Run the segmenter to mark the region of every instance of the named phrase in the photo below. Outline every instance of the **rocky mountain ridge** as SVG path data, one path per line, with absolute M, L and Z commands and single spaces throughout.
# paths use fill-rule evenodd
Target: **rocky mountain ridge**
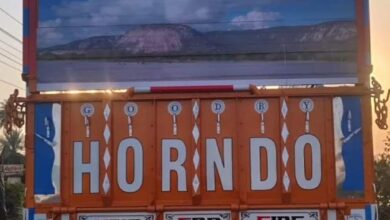
M 188 56 L 211 55 L 239 54 L 260 53 L 278 53 L 282 52 L 297 53 L 332 51 L 345 51 L 352 52 L 356 50 L 357 38 L 357 30 L 354 22 L 350 21 L 336 21 L 312 25 L 275 27 L 257 30 L 244 30 L 200 32 L 186 25 L 175 25 L 171 24 L 159 25 L 142 25 L 128 31 L 125 34 L 116 36 L 97 36 L 39 50 L 38 55 L 39 59 L 87 59 L 135 57 L 140 56 L 172 56 L 183 55 Z

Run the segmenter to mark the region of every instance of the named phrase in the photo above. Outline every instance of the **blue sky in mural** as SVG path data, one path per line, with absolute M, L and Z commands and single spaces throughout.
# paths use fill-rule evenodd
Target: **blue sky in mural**
M 108 0 L 46 0 L 40 2 L 40 27 L 39 38 L 41 47 L 51 45 L 92 36 L 121 34 L 137 25 L 142 24 L 179 23 L 188 25 L 197 30 L 205 32 L 219 30 L 249 30 L 262 29 L 277 26 L 292 26 L 314 24 L 328 21 L 351 20 L 355 19 L 355 0 Z

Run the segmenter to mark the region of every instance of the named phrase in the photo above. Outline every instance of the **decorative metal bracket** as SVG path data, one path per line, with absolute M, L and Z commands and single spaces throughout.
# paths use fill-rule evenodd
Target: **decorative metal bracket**
M 5 129 L 7 133 L 11 133 L 12 131 L 13 125 L 18 126 L 16 127 L 20 128 L 25 124 L 26 106 L 26 102 L 25 98 L 18 97 L 19 91 L 15 89 L 13 94 L 11 94 L 4 107 L 5 115 L 5 116 L 1 122 L 4 126 Z
M 372 83 L 371 81 L 372 86 L 371 91 L 371 97 L 373 98 L 374 102 L 374 107 L 375 113 L 377 117 L 375 121 L 375 122 L 379 128 L 383 130 L 387 130 L 388 128 L 387 120 L 388 116 L 388 109 L 386 105 L 390 97 L 390 88 L 387 92 L 386 98 L 382 99 L 381 98 L 382 94 L 386 93 L 385 92 L 379 82 L 373 77 L 372 78 Z

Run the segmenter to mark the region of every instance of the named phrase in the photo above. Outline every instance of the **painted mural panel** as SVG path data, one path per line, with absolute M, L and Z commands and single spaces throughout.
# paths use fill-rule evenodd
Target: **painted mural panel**
M 35 111 L 36 109 L 35 124 L 35 139 L 34 146 L 35 144 L 34 173 L 35 176 L 34 183 L 35 202 L 39 203 L 56 203 L 60 202 L 61 182 L 60 178 L 61 176 L 61 111 L 61 105 L 57 103 L 36 104 Z
M 48 0 L 39 2 L 38 48 L 37 52 L 38 66 L 38 89 L 43 90 L 89 89 L 104 88 L 128 88 L 132 86 L 212 85 L 247 85 L 251 83 L 266 85 L 345 83 L 355 83 L 357 68 L 356 64 L 357 40 L 356 13 L 355 0 L 298 0 L 285 1 L 281 0 L 244 0 L 240 1 L 232 0 L 134 0 L 130 1 L 118 0 Z
M 338 197 L 353 198 L 363 197 L 365 188 L 364 179 L 364 171 L 363 139 L 362 122 L 361 101 L 359 97 L 337 97 L 333 99 L 334 127 L 336 170 L 336 175 L 337 193 Z

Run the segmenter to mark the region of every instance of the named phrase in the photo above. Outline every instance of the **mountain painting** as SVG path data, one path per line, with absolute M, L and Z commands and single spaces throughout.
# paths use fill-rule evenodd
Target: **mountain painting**
M 279 85 L 343 83 L 354 83 L 356 79 L 357 32 L 355 0 L 179 0 L 41 0 L 39 5 L 38 46 L 37 56 L 38 62 L 38 87 L 42 90 L 65 90 L 70 85 L 76 89 L 127 88 L 135 86 L 212 85 L 240 84 Z

